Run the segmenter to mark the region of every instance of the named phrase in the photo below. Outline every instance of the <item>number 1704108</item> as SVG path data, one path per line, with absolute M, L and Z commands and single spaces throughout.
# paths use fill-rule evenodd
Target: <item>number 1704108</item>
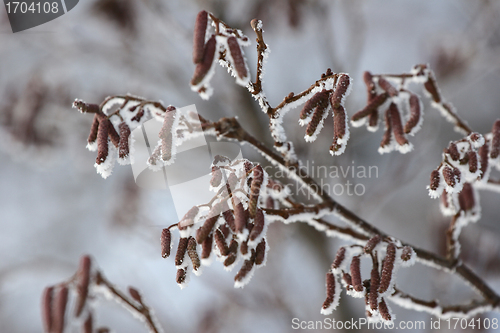
M 29 4 L 25 2 L 7 2 L 5 4 L 8 14 L 14 13 L 43 13 L 47 14 L 50 13 L 54 13 L 54 14 L 59 12 L 59 2 L 46 2 L 40 3 L 42 2 L 35 3 L 33 2 Z

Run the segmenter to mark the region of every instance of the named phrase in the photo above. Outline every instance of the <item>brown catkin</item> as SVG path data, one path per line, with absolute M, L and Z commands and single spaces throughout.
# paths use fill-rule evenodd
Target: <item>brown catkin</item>
M 42 320 L 45 331 L 46 332 L 53 332 L 53 310 L 52 312 L 53 307 L 54 287 L 50 286 L 45 288 L 43 293 L 42 300 Z
M 186 270 L 181 268 L 177 270 L 176 278 L 176 282 L 179 284 L 183 284 L 186 280 Z
M 145 112 L 143 108 L 141 108 L 137 114 L 133 117 L 132 116 L 131 121 L 134 121 L 139 122 L 143 116 L 144 116 Z
M 340 150 L 346 143 L 339 143 L 338 140 L 343 138 L 346 132 L 346 114 L 343 106 L 341 105 L 337 108 L 333 108 L 334 130 L 334 135 L 333 142 L 329 150 L 334 153 Z
M 97 152 L 96 164 L 102 164 L 107 159 L 108 153 L 108 137 L 109 129 L 112 125 L 110 121 L 104 117 L 100 117 L 99 124 L 97 136 L 98 154 Z
M 229 209 L 226 203 L 226 206 L 224 206 L 228 208 L 223 208 L 224 210 L 222 214 L 227 226 L 229 227 L 232 232 L 236 232 L 235 221 L 234 215 L 232 210 Z
M 217 229 L 214 234 L 214 239 L 216 244 L 219 249 L 221 255 L 223 256 L 227 256 L 229 252 L 228 246 L 227 246 L 224 235 L 222 233 L 219 229 Z
M 308 100 L 307 100 L 302 109 L 299 116 L 302 120 L 307 118 L 311 113 L 316 106 L 327 101 L 330 91 L 328 90 L 323 90 L 321 91 L 316 93 Z
M 247 222 L 247 218 L 243 205 L 239 200 L 234 200 L 237 201 L 236 205 L 234 206 L 235 226 L 236 232 L 238 233 L 242 233 L 246 226 Z
M 464 183 L 462 190 L 459 194 L 458 197 L 459 205 L 461 210 L 466 211 L 473 209 L 475 205 L 474 192 L 472 185 L 469 183 Z
M 236 38 L 232 36 L 227 39 L 227 42 L 229 49 L 230 54 L 233 60 L 233 65 L 236 71 L 238 76 L 240 79 L 244 79 L 248 75 L 247 71 L 245 61 L 239 44 Z
M 401 119 L 399 110 L 396 104 L 392 102 L 389 108 L 389 109 L 391 113 L 391 119 L 394 136 L 394 139 L 395 137 L 397 143 L 401 146 L 408 144 L 408 141 L 404 133 Z
M 370 115 L 376 111 L 378 115 L 378 109 L 387 99 L 389 95 L 385 92 L 375 97 L 361 110 L 357 112 L 353 115 L 351 119 L 355 121 L 359 120 L 365 117 Z
M 385 91 L 390 95 L 388 96 L 394 97 L 398 95 L 398 92 L 396 88 L 384 78 L 383 77 L 379 77 L 378 81 L 378 85 Z
M 265 220 L 263 212 L 261 209 L 257 208 L 257 209 L 254 220 L 254 225 L 249 235 L 249 240 L 252 241 L 256 239 L 262 232 L 264 228 Z
M 350 271 L 352 279 L 352 284 L 355 290 L 359 292 L 360 292 L 364 289 L 363 288 L 360 269 L 360 256 L 354 256 L 352 259 L 350 267 Z
M 472 174 L 473 173 L 477 172 L 478 168 L 478 158 L 476 152 L 472 151 L 469 151 L 468 154 L 468 158 L 469 170 Z
M 80 259 L 77 281 L 77 287 L 78 295 L 77 300 L 75 306 L 75 315 L 76 317 L 80 316 L 85 305 L 88 293 L 90 278 L 91 260 L 90 256 L 86 255 Z
M 379 235 L 376 235 L 369 239 L 365 245 L 364 250 L 365 253 L 371 253 L 375 247 L 379 244 L 382 239 L 383 238 Z
M 163 124 L 161 129 L 158 135 L 161 141 L 161 157 L 163 161 L 167 161 L 171 160 L 172 156 L 173 132 L 173 125 L 178 112 L 175 107 L 169 106 L 165 112 Z
M 213 234 L 210 234 L 203 242 L 201 245 L 202 249 L 201 259 L 208 259 L 210 256 L 212 249 L 213 238 Z
M 448 147 L 445 151 L 448 155 L 449 154 L 452 160 L 457 161 L 459 160 L 460 156 L 458 149 L 455 143 L 451 141 Z
M 492 159 L 496 159 L 500 154 L 500 119 L 499 119 L 497 120 L 496 120 L 493 126 L 491 131 L 492 135 L 491 143 L 490 156 Z
M 215 35 L 212 35 L 205 45 L 203 55 L 202 62 L 198 63 L 195 69 L 193 76 L 191 80 L 191 85 L 195 86 L 202 82 L 212 66 L 215 54 L 216 48 L 216 40 Z
M 332 304 L 334 300 L 336 291 L 335 289 L 336 285 L 335 278 L 334 274 L 332 272 L 328 272 L 326 275 L 326 298 L 323 304 L 322 308 L 324 309 L 328 309 Z
M 131 132 L 129 126 L 124 122 L 123 122 L 119 124 L 119 154 L 119 158 L 123 159 L 129 156 L 129 139 Z
M 224 260 L 223 264 L 226 268 L 227 267 L 231 265 L 235 262 L 237 257 L 235 253 L 229 253 L 229 254 L 225 260 Z
M 261 165 L 256 165 L 253 170 L 253 177 L 250 188 L 250 197 L 248 206 L 249 214 L 250 218 L 254 218 L 256 212 L 260 190 L 261 189 L 264 177 L 264 172 Z
M 99 125 L 99 119 L 97 114 L 95 114 L 93 120 L 90 131 L 87 141 L 90 144 L 96 143 L 95 142 L 97 138 L 97 137 Z
M 171 233 L 169 229 L 165 227 L 162 231 L 160 239 L 161 247 L 161 254 L 163 258 L 166 258 L 170 256 L 171 244 Z
M 346 248 L 344 247 L 340 247 L 337 252 L 336 255 L 336 256 L 331 266 L 334 270 L 339 268 L 343 261 L 344 261 L 345 257 Z
M 254 265 L 256 256 L 254 250 L 252 250 L 252 254 L 250 258 L 244 261 L 243 265 L 242 266 L 236 275 L 234 279 L 236 281 L 240 281 L 244 279 L 252 269 Z
M 367 97 L 368 101 L 371 101 L 376 95 L 376 88 L 375 83 L 374 83 L 372 74 L 368 71 L 365 71 L 363 74 L 363 79 L 365 84 L 367 88 Z
M 180 266 L 183 264 L 185 255 L 186 253 L 188 242 L 188 238 L 182 237 L 184 238 L 180 238 L 179 241 L 176 255 L 175 260 L 175 264 L 176 266 Z
M 60 288 L 55 297 L 55 306 L 53 327 L 55 333 L 63 333 L 64 328 L 65 316 L 68 298 L 68 286 L 64 285 L 60 287 Z
M 391 316 L 389 310 L 385 301 L 384 298 L 382 298 L 379 304 L 379 311 L 383 319 L 387 321 L 391 321 Z
M 197 206 L 193 206 L 184 216 L 178 224 L 178 228 L 181 230 L 183 230 L 187 228 L 189 226 L 194 224 L 194 219 L 198 213 L 199 212 L 199 208 Z
M 430 183 L 430 189 L 434 191 L 439 187 L 440 183 L 440 174 L 439 170 L 436 169 L 431 172 Z
M 392 132 L 391 108 L 389 108 L 388 108 L 385 113 L 385 131 L 381 142 L 380 147 L 385 147 L 390 144 L 392 136 L 391 134 Z
M 370 284 L 369 301 L 370 309 L 373 310 L 377 310 L 378 306 L 378 291 L 380 281 L 380 277 L 378 267 L 378 263 L 376 257 L 375 259 L 372 268 L 371 273 Z
M 93 331 L 93 320 L 92 315 L 89 311 L 87 318 L 83 324 L 82 329 L 83 333 L 92 333 Z
M 486 141 L 484 145 L 478 150 L 481 166 L 481 179 L 485 176 L 488 169 L 488 162 L 489 148 L 488 141 Z
M 379 114 L 378 110 L 374 110 L 370 113 L 369 117 L 368 124 L 369 127 L 374 128 L 378 127 L 378 123 L 379 121 L 378 116 L 379 118 Z
M 411 93 L 410 96 L 409 101 L 409 105 L 410 115 L 405 125 L 404 130 L 405 133 L 408 134 L 416 127 L 420 120 L 421 114 L 421 113 L 419 97 L 415 94 Z
M 193 46 L 193 63 L 196 64 L 201 63 L 203 59 L 204 51 L 205 37 L 207 28 L 208 18 L 208 13 L 203 10 L 198 13 L 196 18 L 194 31 Z
M 306 135 L 308 136 L 312 136 L 316 131 L 320 122 L 323 118 L 327 109 L 328 104 L 326 103 L 319 103 L 315 109 L 315 110 L 311 119 L 311 120 L 306 128 Z
M 233 172 L 231 172 L 227 179 L 227 181 L 226 185 L 231 193 L 236 189 L 236 186 L 238 182 L 238 179 L 235 173 Z
M 443 177 L 445 181 L 450 187 L 454 187 L 456 184 L 456 177 L 457 173 L 454 168 L 447 166 L 446 165 L 443 169 L 442 174 L 443 172 Z M 458 177 L 458 181 L 460 178 L 461 177 Z
M 212 187 L 217 187 L 221 184 L 222 176 L 222 171 L 219 167 L 215 166 L 213 166 L 212 169 L 212 176 L 210 182 L 210 183 Z
M 337 81 L 337 83 L 334 91 L 331 95 L 330 100 L 331 105 L 333 109 L 339 108 L 342 104 L 342 101 L 349 87 L 350 83 L 350 78 L 349 76 L 345 74 L 341 74 Z
M 264 237 L 256 247 L 255 252 L 255 264 L 258 266 L 263 264 L 265 259 L 266 249 L 266 241 Z
M 378 288 L 379 293 L 384 293 L 389 287 L 392 279 L 392 275 L 394 267 L 395 258 L 396 252 L 396 247 L 393 243 L 389 243 L 387 247 L 386 254 L 382 266 L 382 271 L 379 289 Z
M 412 248 L 409 246 L 404 246 L 402 250 L 401 257 L 402 260 L 405 261 L 405 262 L 410 260 L 412 255 Z
M 142 298 L 140 292 L 138 290 L 131 286 L 129 286 L 128 289 L 128 291 L 131 297 L 137 302 L 142 304 Z
M 230 242 L 230 243 L 228 247 L 228 252 L 231 253 L 237 253 L 238 251 L 238 245 L 239 245 L 237 241 L 234 239 L 233 238 Z
M 189 257 L 192 263 L 193 267 L 194 270 L 197 271 L 201 265 L 199 257 L 197 251 L 197 245 L 196 240 L 192 237 L 190 237 L 188 242 L 187 251 Z
M 432 96 L 433 101 L 440 104 L 441 100 L 440 95 L 437 87 L 433 72 L 429 70 L 428 80 L 424 83 L 424 87 L 428 93 Z
M 213 228 L 219 217 L 220 216 L 212 216 L 207 219 L 201 227 L 197 230 L 196 235 L 196 240 L 200 245 L 212 231 Z
M 347 286 L 352 286 L 352 278 L 350 274 L 345 272 L 343 272 L 342 275 L 342 277 Z

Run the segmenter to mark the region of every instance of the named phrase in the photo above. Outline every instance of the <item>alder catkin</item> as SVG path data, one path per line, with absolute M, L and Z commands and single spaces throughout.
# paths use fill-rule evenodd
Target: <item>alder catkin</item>
M 82 329 L 83 333 L 92 333 L 93 331 L 93 320 L 92 315 L 89 311 L 87 318 L 83 324 Z
M 376 235 L 369 239 L 365 245 L 364 250 L 365 253 L 371 253 L 375 247 L 379 244 L 382 239 L 383 238 L 379 235 Z
M 378 109 L 387 99 L 389 95 L 385 92 L 376 96 L 361 110 L 355 113 L 352 117 L 352 121 L 356 121 L 370 115 L 375 112 L 376 112 L 378 116 Z
M 326 298 L 323 304 L 322 308 L 324 309 L 328 309 L 332 304 L 334 300 L 336 291 L 335 289 L 336 285 L 334 273 L 328 272 L 326 275 Z
M 219 249 L 221 255 L 223 256 L 227 256 L 229 252 L 228 246 L 227 246 L 224 235 L 222 233 L 219 229 L 217 229 L 214 234 L 214 239 L 216 244 Z
M 247 218 L 243 205 L 239 200 L 234 200 L 238 202 L 237 203 L 234 207 L 235 226 L 236 232 L 241 233 L 242 233 L 246 226 L 247 222 Z
M 461 210 L 463 211 L 467 211 L 473 209 L 475 205 L 474 192 L 472 185 L 469 183 L 464 183 L 462 190 L 459 194 L 458 197 L 459 205 Z
M 391 316 L 389 310 L 385 301 L 384 298 L 382 298 L 379 304 L 379 311 L 383 319 L 387 321 L 391 321 Z
M 485 176 L 488 169 L 488 165 L 489 159 L 488 157 L 489 153 L 489 146 L 487 140 L 481 148 L 480 148 L 478 152 L 479 154 L 481 166 L 481 180 Z
M 196 18 L 194 31 L 193 46 L 193 64 L 197 64 L 202 62 L 204 53 L 205 37 L 207 28 L 208 18 L 208 13 L 203 10 L 198 13 Z
M 176 107 L 169 106 L 165 112 L 163 124 L 161 129 L 158 135 L 161 141 L 161 157 L 163 161 L 170 161 L 172 157 L 173 131 L 173 125 L 178 113 Z
M 234 63 L 232 64 L 234 67 L 236 71 L 239 78 L 242 79 L 246 78 L 248 73 L 246 67 L 244 58 L 239 44 L 236 38 L 232 36 L 227 39 L 228 48 Z
M 254 225 L 249 235 L 249 240 L 252 241 L 256 239 L 262 232 L 264 227 L 265 220 L 264 215 L 261 209 L 257 208 L 254 220 Z
M 440 174 L 439 170 L 436 169 L 431 172 L 430 182 L 430 186 L 429 188 L 434 191 L 439 187 L 440 183 Z
M 455 143 L 453 142 L 451 142 L 445 152 L 449 154 L 452 160 L 457 161 L 459 160 L 460 156 L 458 149 Z
M 87 254 L 80 259 L 80 263 L 78 272 L 77 283 L 77 288 L 78 294 L 75 306 L 75 315 L 76 317 L 80 316 L 85 305 L 88 293 L 90 279 L 91 259 Z
M 391 108 L 388 108 L 385 113 L 385 131 L 381 142 L 380 147 L 383 148 L 387 146 L 391 143 L 392 133 L 392 127 L 391 112 Z
M 68 298 L 68 286 L 64 285 L 60 287 L 60 288 L 55 297 L 55 303 L 54 320 L 53 324 L 54 332 L 59 333 L 63 333 L 65 320 L 65 316 Z
M 197 251 L 196 246 L 197 248 L 197 243 L 193 237 L 190 237 L 188 242 L 187 251 L 189 257 L 192 263 L 193 267 L 194 270 L 197 271 L 201 265 L 199 257 Z
M 105 117 L 100 118 L 97 136 L 97 147 L 98 151 L 97 153 L 96 164 L 100 165 L 107 159 L 108 155 L 108 135 L 110 126 L 112 126 L 111 122 Z
M 378 306 L 378 290 L 380 281 L 380 277 L 378 269 L 378 264 L 377 259 L 375 259 L 371 272 L 370 284 L 369 301 L 370 309 L 373 310 L 377 310 Z
M 468 157 L 469 171 L 472 173 L 476 173 L 478 169 L 478 158 L 476 152 L 472 151 L 469 151 L 468 153 Z
M 263 168 L 258 164 L 253 170 L 253 177 L 250 188 L 250 197 L 248 206 L 249 214 L 250 218 L 254 218 L 255 216 L 259 196 L 264 177 Z
M 360 269 L 360 257 L 355 255 L 352 259 L 350 267 L 350 271 L 352 279 L 352 284 L 355 290 L 359 292 L 360 292 L 364 289 L 363 288 Z
M 53 310 L 52 312 L 53 307 L 54 287 L 50 286 L 45 288 L 43 293 L 42 300 L 42 320 L 45 331 L 46 332 L 53 332 Z
M 185 255 L 186 253 L 188 242 L 188 238 L 183 237 L 179 239 L 179 241 L 177 251 L 175 259 L 175 264 L 176 266 L 180 266 L 183 264 Z
M 491 143 L 490 156 L 493 159 L 499 158 L 497 157 L 500 156 L 500 119 L 499 119 L 497 120 L 496 120 L 493 126 L 491 131 L 492 135 Z
M 338 269 L 342 263 L 345 258 L 346 247 L 340 247 L 337 252 L 336 255 L 336 256 L 331 266 L 333 270 Z
M 412 252 L 413 252 L 411 247 L 409 246 L 404 246 L 402 250 L 401 257 L 402 260 L 406 262 L 410 260 L 412 256 Z
M 420 104 L 419 97 L 415 94 L 411 93 L 410 96 L 409 101 L 409 105 L 410 115 L 405 125 L 404 130 L 405 133 L 408 134 L 417 126 L 420 120 L 421 114 Z
M 210 256 L 212 249 L 213 238 L 213 234 L 209 234 L 207 238 L 205 238 L 205 239 L 201 245 L 202 249 L 201 259 L 208 259 Z
M 400 146 L 407 145 L 408 141 L 404 133 L 401 119 L 399 110 L 396 104 L 392 102 L 389 108 L 389 109 L 391 113 L 391 117 L 390 115 L 395 140 Z
M 160 240 L 162 257 L 166 258 L 170 256 L 171 244 L 171 233 L 169 229 L 165 227 L 162 231 Z
M 378 82 L 378 84 L 383 90 L 389 94 L 389 96 L 394 97 L 398 95 L 398 92 L 395 87 L 384 78 L 383 77 L 379 77 Z
M 212 66 L 215 54 L 216 48 L 216 40 L 215 35 L 212 35 L 205 45 L 203 55 L 202 62 L 198 63 L 195 69 L 193 76 L 191 80 L 191 86 L 195 86 L 202 82 Z
M 311 113 L 316 106 L 320 103 L 324 103 L 328 98 L 329 94 L 329 90 L 322 90 L 322 91 L 315 93 L 310 99 L 306 101 L 300 113 L 300 119 L 303 120 L 307 118 Z
M 389 287 L 392 279 L 392 275 L 394 267 L 395 258 L 396 252 L 396 247 L 393 243 L 389 243 L 387 247 L 386 254 L 382 266 L 382 272 L 381 276 L 379 290 L 378 288 L 379 293 L 384 293 Z
M 263 264 L 265 260 L 266 248 L 266 241 L 264 237 L 257 246 L 255 250 L 255 264 L 258 266 Z
M 93 118 L 93 121 L 91 126 L 90 133 L 87 140 L 88 144 L 90 144 L 90 145 L 95 143 L 97 138 L 99 125 L 99 119 L 97 114 L 95 114 Z
M 123 159 L 128 157 L 129 155 L 129 139 L 131 132 L 129 127 L 125 122 L 121 122 L 119 125 L 119 154 L 119 158 Z

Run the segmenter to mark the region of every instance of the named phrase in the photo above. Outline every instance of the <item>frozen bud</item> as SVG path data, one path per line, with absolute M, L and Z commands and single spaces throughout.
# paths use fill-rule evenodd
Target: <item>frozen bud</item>
M 129 155 L 129 139 L 131 132 L 129 127 L 125 122 L 121 122 L 119 126 L 119 157 L 122 159 L 127 158 Z
M 93 331 L 93 320 L 92 315 L 89 311 L 87 318 L 83 324 L 83 325 L 82 329 L 83 333 L 92 333 Z
M 384 320 L 389 321 L 391 321 L 391 315 L 387 305 L 384 299 L 385 298 L 382 298 L 379 304 L 379 310 L 380 314 Z
M 263 264 L 265 260 L 266 250 L 266 241 L 264 237 L 257 246 L 255 250 L 255 264 L 258 266 Z
M 228 246 L 227 246 L 224 235 L 222 233 L 219 229 L 217 229 L 214 234 L 214 239 L 216 244 L 219 249 L 219 251 L 222 256 L 227 256 L 229 252 Z
M 319 92 L 318 92 L 311 97 L 304 105 L 300 113 L 300 119 L 303 120 L 309 117 L 309 116 L 313 110 L 315 108 L 321 103 L 325 103 L 328 99 L 328 98 L 330 91 L 328 90 L 323 90 Z
M 327 310 L 334 302 L 336 289 L 335 291 L 336 284 L 335 277 L 333 273 L 329 272 L 326 275 L 326 298 L 323 304 L 322 309 Z
M 100 108 L 99 105 L 95 104 L 88 104 L 81 100 L 75 100 L 73 104 L 73 107 L 78 109 L 81 113 L 98 113 L 100 112 Z
M 478 152 L 479 154 L 481 166 L 481 180 L 486 175 L 488 168 L 488 163 L 489 147 L 488 142 L 484 142 L 486 143 L 480 148 Z
M 178 266 L 182 266 L 184 262 L 184 259 L 186 252 L 188 244 L 188 238 L 182 237 L 184 238 L 180 238 L 179 241 L 176 255 L 175 260 L 175 265 Z
M 232 36 L 227 39 L 227 42 L 229 49 L 230 54 L 233 60 L 233 65 L 237 73 L 238 77 L 242 80 L 246 78 L 248 74 L 246 67 L 246 64 L 239 44 L 236 38 Z
M 261 187 L 263 182 L 264 176 L 263 170 L 261 166 L 257 165 L 253 170 L 253 177 L 250 188 L 249 213 L 250 217 L 253 218 L 255 217 L 256 210 Z
M 336 255 L 336 256 L 332 264 L 332 269 L 335 270 L 339 268 L 343 261 L 344 261 L 345 257 L 346 248 L 344 247 L 340 247 L 337 252 Z
M 341 74 L 337 81 L 337 83 L 334 91 L 331 95 L 330 99 L 330 103 L 333 109 L 339 108 L 343 103 L 343 100 L 349 88 L 350 82 L 350 78 L 349 76 L 345 74 Z
M 451 142 L 448 147 L 445 151 L 445 153 L 449 154 L 452 159 L 452 160 L 457 161 L 459 160 L 460 156 L 458 149 L 455 143 L 453 142 Z
M 96 164 L 100 164 L 104 163 L 108 156 L 108 136 L 109 130 L 112 125 L 110 121 L 106 117 L 100 118 L 97 136 L 97 147 L 98 151 L 96 160 Z
M 243 205 L 239 200 L 234 200 L 237 201 L 236 205 L 234 206 L 235 226 L 236 232 L 241 233 L 242 233 L 246 226 L 247 222 L 247 218 Z
M 374 236 L 368 240 L 364 248 L 364 252 L 367 253 L 371 253 L 375 247 L 379 244 L 382 239 L 383 238 L 379 235 L 376 235 Z
M 461 210 L 466 211 L 471 210 L 475 205 L 474 193 L 472 185 L 469 183 L 465 183 L 461 191 L 458 196 L 459 205 Z
M 133 287 L 129 286 L 128 289 L 128 291 L 131 297 L 137 302 L 142 304 L 142 299 L 141 295 L 139 291 Z
M 411 259 L 413 250 L 412 249 L 410 246 L 404 246 L 402 250 L 401 257 L 402 260 L 406 262 L 410 260 Z
M 436 103 L 440 103 L 441 101 L 440 95 L 437 87 L 433 72 L 431 71 L 430 71 L 428 76 L 428 80 L 424 83 L 424 87 L 427 92 L 431 95 L 434 102 Z
M 401 119 L 399 110 L 396 104 L 392 102 L 389 108 L 389 109 L 391 113 L 391 119 L 394 136 L 394 139 L 395 137 L 397 143 L 401 146 L 407 145 L 408 141 L 404 133 Z
M 387 99 L 389 95 L 387 93 L 383 93 L 379 95 L 378 95 L 371 100 L 370 101 L 363 109 L 355 113 L 352 117 L 352 121 L 357 121 L 365 117 L 370 115 L 376 111 L 378 115 L 378 109 Z
M 491 143 L 490 156 L 492 159 L 496 159 L 500 154 L 500 119 L 496 120 L 491 131 L 492 135 Z
M 254 241 L 262 232 L 264 228 L 265 220 L 264 215 L 261 209 L 257 208 L 256 214 L 254 220 L 254 225 L 249 235 L 249 239 L 250 241 Z
M 197 64 L 195 69 L 194 74 L 191 80 L 191 85 L 196 86 L 201 83 L 209 71 L 212 66 L 215 54 L 216 48 L 216 40 L 215 35 L 212 35 L 210 39 L 207 42 L 204 48 L 203 57 L 201 62 Z
M 91 126 L 90 133 L 87 140 L 89 149 L 91 149 L 90 147 L 96 143 L 98 132 L 99 124 L 99 120 L 97 115 L 98 114 L 94 115 L 93 121 Z
M 55 333 L 63 333 L 64 329 L 65 316 L 68 298 L 68 286 L 64 285 L 60 287 L 60 288 L 55 297 L 55 303 L 54 318 L 53 327 Z
M 186 280 L 187 274 L 185 269 L 179 268 L 177 271 L 176 278 L 176 282 L 179 284 L 183 284 Z
M 165 227 L 162 231 L 160 240 L 161 246 L 162 257 L 165 258 L 169 257 L 171 248 L 171 233 L 169 229 Z
M 53 313 L 52 308 L 53 310 L 53 305 L 54 287 L 50 286 L 45 288 L 43 293 L 42 300 L 42 319 L 45 332 L 53 332 Z
M 193 63 L 196 64 L 201 63 L 203 59 L 204 52 L 205 36 L 207 28 L 208 18 L 208 13 L 203 10 L 198 13 L 195 23 L 194 31 L 193 48 Z
M 455 187 L 456 183 L 461 181 L 460 180 L 460 171 L 454 167 L 446 166 L 443 169 L 443 177 L 446 183 L 451 187 Z
M 195 270 L 196 271 L 199 269 L 200 265 L 200 260 L 196 249 L 197 245 L 196 240 L 192 237 L 190 237 L 188 242 L 187 251 L 189 257 L 192 263 L 194 271 Z
M 213 236 L 211 233 L 202 243 L 201 245 L 202 249 L 201 259 L 208 259 L 210 256 L 212 249 Z
M 143 108 L 141 108 L 137 114 L 133 117 L 132 116 L 131 121 L 134 121 L 139 122 L 144 115 L 145 113 Z
M 478 160 L 476 152 L 473 151 L 469 151 L 468 154 L 468 158 L 469 170 L 472 174 L 473 173 L 477 172 L 478 168 Z
M 434 191 L 439 187 L 440 183 L 440 174 L 439 170 L 436 169 L 431 172 L 430 183 L 430 189 Z
M 389 243 L 387 247 L 386 255 L 383 262 L 382 267 L 382 271 L 379 289 L 378 288 L 379 293 L 383 293 L 388 290 L 392 279 L 392 275 L 394 267 L 395 258 L 396 252 L 396 247 L 393 243 Z
M 242 266 L 236 275 L 234 279 L 236 282 L 240 282 L 249 274 L 253 267 L 255 262 L 255 253 L 254 250 L 250 259 L 245 260 Z
M 194 219 L 198 213 L 199 212 L 199 208 L 197 206 L 193 206 L 184 216 L 178 224 L 178 228 L 181 230 L 187 229 L 185 228 L 194 224 Z
M 383 77 L 379 77 L 378 81 L 378 85 L 386 92 L 392 97 L 398 96 L 398 92 L 396 88 L 384 78 Z
M 342 277 L 347 286 L 352 286 L 352 278 L 350 274 L 348 273 L 343 272 Z
M 354 288 L 354 290 L 359 292 L 363 291 L 363 287 L 362 282 L 360 268 L 360 256 L 354 256 L 352 259 L 350 267 L 350 271 L 352 279 L 352 284 Z
M 159 133 L 159 137 L 161 141 L 161 157 L 163 161 L 170 161 L 172 157 L 173 133 L 173 125 L 177 116 L 177 110 L 175 107 L 169 106 L 165 112 L 163 124 L 161 129 Z
M 404 132 L 407 134 L 411 133 L 414 128 L 419 124 L 421 115 L 420 102 L 419 97 L 415 94 L 410 94 L 409 103 L 409 104 L 410 115 L 406 123 L 404 128 Z
M 77 287 L 78 295 L 77 300 L 75 306 L 75 316 L 78 317 L 81 313 L 84 307 L 87 298 L 90 280 L 91 259 L 87 254 L 80 259 L 80 262 L 77 279 Z
M 383 148 L 389 145 L 391 142 L 392 134 L 391 136 L 392 130 L 391 111 L 391 110 L 392 109 L 388 108 L 385 113 L 385 131 L 381 142 L 380 147 Z
M 380 277 L 378 269 L 378 263 L 376 259 L 375 258 L 374 263 L 371 272 L 370 284 L 369 301 L 370 309 L 373 310 L 377 310 L 378 306 L 378 290 L 380 281 Z

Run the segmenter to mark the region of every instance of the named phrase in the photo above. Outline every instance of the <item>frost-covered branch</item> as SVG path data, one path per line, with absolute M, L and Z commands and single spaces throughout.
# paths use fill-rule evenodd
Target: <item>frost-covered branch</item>
M 122 292 L 104 277 L 103 273 L 98 269 L 89 256 L 83 256 L 80 261 L 80 267 L 73 277 L 66 281 L 53 286 L 46 287 L 42 297 L 42 319 L 45 333 L 61 333 L 71 331 L 71 327 L 80 326 L 83 333 L 94 333 L 95 321 L 94 316 L 96 301 L 100 297 L 114 301 L 123 306 L 132 313 L 132 315 L 145 324 L 150 333 L 161 333 L 163 330 L 154 315 L 152 309 L 145 304 L 139 291 L 132 287 L 128 288 L 129 295 Z M 102 327 L 97 329 L 98 333 L 108 329 Z

